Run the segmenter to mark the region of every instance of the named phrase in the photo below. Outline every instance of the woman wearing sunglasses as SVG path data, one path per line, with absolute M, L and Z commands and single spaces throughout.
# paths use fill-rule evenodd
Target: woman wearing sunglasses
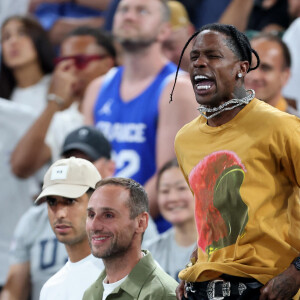
M 1 30 L 1 58 L 0 81 L 0 97 L 20 103 L 26 104 L 33 108 L 36 113 L 40 113 L 46 105 L 46 97 L 50 81 L 50 75 L 53 70 L 53 63 L 54 53 L 51 45 L 46 33 L 40 24 L 33 18 L 24 16 L 12 16 L 3 23 Z

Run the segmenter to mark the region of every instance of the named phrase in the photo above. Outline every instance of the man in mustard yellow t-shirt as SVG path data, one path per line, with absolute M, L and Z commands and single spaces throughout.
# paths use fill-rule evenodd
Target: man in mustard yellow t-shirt
M 298 292 L 300 285 L 300 207 L 299 196 L 300 174 L 300 120 L 296 117 L 282 112 L 255 98 L 255 91 L 244 89 L 244 76 L 259 65 L 259 57 L 251 47 L 245 35 L 229 25 L 211 24 L 201 28 L 194 36 L 190 58 L 190 76 L 201 115 L 182 128 L 176 136 L 175 147 L 177 158 L 184 175 L 195 197 L 195 215 L 198 233 L 198 247 L 192 256 L 190 264 L 178 276 L 184 281 L 177 290 L 177 299 L 290 299 Z

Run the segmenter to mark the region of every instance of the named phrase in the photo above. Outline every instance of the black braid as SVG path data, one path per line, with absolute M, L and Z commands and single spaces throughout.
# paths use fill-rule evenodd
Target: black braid
M 259 57 L 256 51 L 252 48 L 248 39 L 246 35 L 238 30 L 232 25 L 221 24 L 217 23 L 212 24 L 208 24 L 203 26 L 190 37 L 182 50 L 178 65 L 172 90 L 170 96 L 170 103 L 173 99 L 172 98 L 175 87 L 182 58 L 185 51 L 192 39 L 196 37 L 199 33 L 205 30 L 210 30 L 222 33 L 228 37 L 226 41 L 227 45 L 233 52 L 241 61 L 249 61 L 249 69 L 246 71 L 249 72 L 259 67 L 260 61 Z M 252 52 L 255 56 L 257 61 L 255 67 L 251 67 L 252 61 Z
M 173 100 L 172 98 L 176 83 L 180 67 L 180 66 L 182 59 L 183 55 L 191 40 L 200 33 L 200 31 L 196 31 L 188 40 L 183 48 L 182 52 L 181 53 L 177 68 L 175 76 L 175 78 L 174 82 L 170 96 L 169 104 Z

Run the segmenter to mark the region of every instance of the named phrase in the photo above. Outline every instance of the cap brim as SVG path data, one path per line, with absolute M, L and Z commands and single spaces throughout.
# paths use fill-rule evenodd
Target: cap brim
M 63 155 L 68 151 L 73 150 L 77 150 L 81 151 L 90 157 L 91 159 L 96 160 L 99 158 L 99 153 L 96 152 L 93 148 L 86 144 L 80 143 L 72 143 L 64 147 L 62 154 Z
M 35 201 L 35 204 L 39 204 L 45 201 L 45 197 L 48 196 L 59 196 L 69 198 L 74 198 L 72 199 L 78 198 L 85 194 L 89 189 L 91 187 L 84 185 L 80 185 L 60 184 L 54 184 L 44 189 Z

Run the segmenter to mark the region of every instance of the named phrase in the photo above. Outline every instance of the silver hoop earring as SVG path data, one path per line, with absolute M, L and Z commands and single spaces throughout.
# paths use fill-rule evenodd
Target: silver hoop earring
M 242 73 L 238 73 L 237 77 L 238 75 L 238 78 L 242 78 Z

